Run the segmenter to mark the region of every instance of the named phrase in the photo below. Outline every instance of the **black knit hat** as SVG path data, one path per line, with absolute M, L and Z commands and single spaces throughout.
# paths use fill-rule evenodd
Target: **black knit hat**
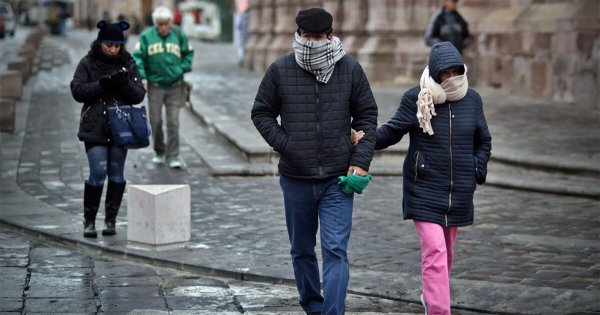
M 123 31 L 129 29 L 130 25 L 126 22 L 108 23 L 104 20 L 98 22 L 97 27 L 99 30 L 98 36 L 96 40 L 98 42 L 113 43 L 122 44 L 126 42 L 124 36 Z
M 333 19 L 332 15 L 328 12 L 321 8 L 312 8 L 299 11 L 296 17 L 295 21 L 299 29 L 306 32 L 313 34 L 323 34 L 327 33 L 332 32 L 332 25 Z

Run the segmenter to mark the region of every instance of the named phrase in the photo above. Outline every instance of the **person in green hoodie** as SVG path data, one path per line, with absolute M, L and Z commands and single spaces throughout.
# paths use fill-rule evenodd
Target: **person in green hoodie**
M 151 162 L 158 164 L 166 163 L 171 168 L 182 168 L 182 163 L 179 157 L 179 109 L 185 104 L 184 93 L 184 73 L 191 71 L 194 52 L 185 34 L 177 27 L 172 25 L 173 21 L 172 11 L 161 5 L 153 11 L 152 16 L 154 25 L 143 32 L 140 36 L 139 41 L 134 48 L 133 55 L 142 76 L 144 85 L 148 91 L 149 113 L 150 122 L 153 133 L 153 143 L 155 154 Z M 163 103 L 166 109 L 167 140 L 166 145 L 162 128 L 162 109 Z

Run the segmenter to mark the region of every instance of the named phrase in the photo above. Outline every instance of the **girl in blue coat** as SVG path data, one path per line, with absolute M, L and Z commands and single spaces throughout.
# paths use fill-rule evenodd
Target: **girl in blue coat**
M 422 253 L 422 273 L 423 293 L 421 300 L 429 314 L 450 314 L 450 289 L 449 280 L 454 254 L 453 250 L 458 227 L 471 225 L 473 221 L 473 196 L 476 186 L 485 182 L 488 162 L 491 152 L 491 140 L 483 110 L 481 98 L 478 93 L 468 88 L 467 71 L 459 52 L 450 42 L 441 42 L 432 47 L 429 59 L 429 65 L 422 74 L 420 85 L 405 92 L 396 114 L 386 123 L 376 129 L 376 151 L 398 143 L 407 132 L 410 138 L 409 148 L 403 167 L 403 219 L 413 219 L 420 240 Z M 363 133 L 357 132 L 357 139 Z

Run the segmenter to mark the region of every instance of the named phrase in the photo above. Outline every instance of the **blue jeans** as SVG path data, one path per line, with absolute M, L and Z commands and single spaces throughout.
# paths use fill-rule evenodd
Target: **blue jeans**
M 291 254 L 296 283 L 300 298 L 300 304 L 306 312 L 322 312 L 322 314 L 344 314 L 346 293 L 349 280 L 349 269 L 347 255 L 347 246 L 350 236 L 352 221 L 353 195 L 343 193 L 337 183 L 337 178 L 317 179 L 297 179 L 281 175 L 280 180 L 280 185 L 283 192 L 287 227 L 291 248 Z M 323 296 L 321 292 L 318 263 L 315 251 L 317 230 L 319 226 L 319 221 L 323 266 Z
M 85 143 L 86 152 L 90 169 L 90 174 L 87 183 L 93 186 L 103 186 L 105 178 L 108 176 L 109 180 L 120 183 L 125 181 L 124 176 L 124 166 L 127 153 L 127 150 L 113 145 L 96 145 L 88 143 Z

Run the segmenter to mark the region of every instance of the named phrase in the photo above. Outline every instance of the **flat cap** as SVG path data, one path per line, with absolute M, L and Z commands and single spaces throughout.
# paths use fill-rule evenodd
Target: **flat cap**
M 333 18 L 331 14 L 325 10 L 321 8 L 312 8 L 299 11 L 296 17 L 295 21 L 299 29 L 312 34 L 323 34 L 327 33 L 332 32 L 333 28 L 332 27 Z

